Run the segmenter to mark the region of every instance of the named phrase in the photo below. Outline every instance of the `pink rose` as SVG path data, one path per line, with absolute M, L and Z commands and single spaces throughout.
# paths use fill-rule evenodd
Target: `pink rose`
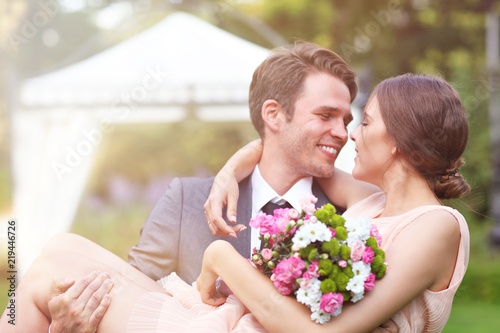
M 376 277 L 375 275 L 376 274 L 370 273 L 366 279 L 364 285 L 364 290 L 366 291 L 370 291 L 373 289 Z
M 272 257 L 273 256 L 272 251 L 272 250 L 268 248 L 264 248 L 261 252 L 262 256 L 265 261 L 269 261 Z
M 338 263 L 338 265 L 342 268 L 343 268 L 347 267 L 347 262 L 344 260 L 340 260 Z
M 370 228 L 370 235 L 374 237 L 376 240 L 379 248 L 381 246 L 382 242 L 382 237 L 379 232 L 377 227 L 373 224 L 372 224 Z
M 342 294 L 338 293 L 333 293 L 329 292 L 331 293 L 324 294 L 321 299 L 320 308 L 322 310 L 326 313 L 330 313 L 331 314 L 338 310 L 338 309 L 343 303 L 343 298 Z
M 352 261 L 355 262 L 359 261 L 363 257 L 364 251 L 364 247 L 362 243 L 360 242 L 355 242 L 351 248 L 351 256 L 350 256 Z
M 279 208 L 274 210 L 274 216 L 276 219 L 280 219 L 283 218 L 287 220 L 287 221 L 291 221 L 290 220 L 289 214 L 290 208 Z
M 276 228 L 275 230 L 277 236 L 280 232 L 281 232 L 285 233 L 289 222 L 290 222 L 289 211 L 291 210 L 288 208 L 279 208 L 281 209 L 276 209 L 274 212 L 275 224 Z
M 336 230 L 334 229 L 330 229 L 332 238 L 334 238 L 336 234 Z
M 288 284 L 278 280 L 277 280 L 273 282 L 273 283 L 277 290 L 283 295 L 287 295 L 291 294 L 292 290 L 292 288 L 291 284 Z
M 257 228 L 255 229 L 261 228 L 264 226 L 269 226 L 267 225 L 272 224 L 272 220 L 274 219 L 272 215 L 263 214 L 259 214 L 250 220 L 249 225 L 253 228 Z M 267 233 L 261 230 L 261 234 Z
M 363 258 L 363 262 L 367 264 L 371 264 L 373 260 L 375 255 L 371 247 L 367 246 L 364 251 Z
M 316 210 L 315 204 L 317 201 L 318 200 L 314 195 L 310 194 L 308 196 L 300 200 L 300 204 L 303 211 L 307 214 L 312 215 Z
M 300 282 L 300 288 L 304 289 L 308 289 L 309 288 L 309 284 L 311 277 L 307 274 L 309 273 L 304 273 L 304 274 Z
M 307 274 L 311 277 L 319 277 L 320 275 L 318 271 L 318 261 L 313 261 L 309 266 L 307 269 L 306 274 Z
M 295 209 L 291 208 L 293 209 L 289 209 L 289 218 L 292 220 L 296 220 L 299 216 L 299 212 Z
M 304 263 L 301 259 L 294 257 L 289 258 L 281 261 L 272 272 L 276 275 L 276 279 L 285 283 L 288 284 L 292 283 L 295 279 L 300 277 L 302 275 L 302 271 L 305 267 Z

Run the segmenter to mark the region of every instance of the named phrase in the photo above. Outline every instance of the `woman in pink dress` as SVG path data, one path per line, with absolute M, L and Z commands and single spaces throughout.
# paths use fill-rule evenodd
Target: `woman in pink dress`
M 344 306 L 342 313 L 323 326 L 315 323 L 310 319 L 309 309 L 292 298 L 280 294 L 269 279 L 258 271 L 227 242 L 218 240 L 209 246 L 204 255 L 202 272 L 193 288 L 172 274 L 157 283 L 136 270 L 114 255 L 82 237 L 74 235 L 63 235 L 55 238 L 27 272 L 17 290 L 17 321 L 15 327 L 9 324 L 6 310 L 0 323 L 1 332 L 47 332 L 50 322 L 51 286 L 54 277 L 84 277 L 94 281 L 103 295 L 114 285 L 110 297 L 104 297 L 101 306 L 88 306 L 108 308 L 98 327 L 97 332 L 362 332 L 369 332 L 391 317 L 403 332 L 440 332 L 449 316 L 453 297 L 464 275 L 468 260 L 469 236 L 466 222 L 457 211 L 442 205 L 440 198 L 457 198 L 470 189 L 458 171 L 463 162 L 461 156 L 467 143 L 468 127 L 465 112 L 457 92 L 443 80 L 428 76 L 403 75 L 383 81 L 375 90 L 365 110 L 362 125 L 350 135 L 356 143 L 357 156 L 353 176 L 337 171 L 331 179 L 323 180 L 323 187 L 335 205 L 348 208 L 346 216 L 367 216 L 373 218 L 383 236 L 383 247 L 389 267 L 388 275 L 376 282 L 374 289 L 354 305 Z M 228 226 L 220 224 L 220 202 L 225 199 L 226 193 L 214 193 L 206 207 L 212 230 L 216 233 Z M 259 155 L 236 154 L 237 168 L 226 167 L 225 172 L 233 172 L 238 179 L 253 169 Z M 215 288 L 218 276 L 222 278 L 234 293 L 227 298 Z M 76 286 L 61 296 L 69 301 L 87 291 Z M 230 194 L 229 208 L 235 200 L 235 194 Z M 90 320 L 101 320 L 99 313 Z M 235 213 L 231 207 L 227 214 Z M 90 273 L 96 270 L 107 273 Z

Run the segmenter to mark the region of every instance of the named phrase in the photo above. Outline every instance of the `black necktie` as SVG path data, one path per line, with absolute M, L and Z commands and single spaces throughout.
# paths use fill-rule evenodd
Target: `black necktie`
M 262 211 L 267 214 L 270 215 L 274 215 L 274 211 L 275 209 L 284 208 L 292 208 L 292 206 L 286 201 L 282 204 L 280 205 L 269 201 L 267 204 L 262 207 Z

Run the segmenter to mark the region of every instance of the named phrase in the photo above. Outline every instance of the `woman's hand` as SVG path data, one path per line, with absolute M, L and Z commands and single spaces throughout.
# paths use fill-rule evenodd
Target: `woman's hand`
M 226 296 L 218 291 L 216 287 L 216 283 L 218 276 L 214 269 L 214 259 L 218 256 L 223 256 L 224 251 L 220 249 L 223 241 L 216 241 L 209 246 L 205 251 L 203 261 L 201 273 L 196 282 L 197 288 L 200 293 L 203 302 L 213 306 L 220 306 L 226 302 Z
M 262 154 L 262 143 L 260 139 L 251 142 L 242 148 L 231 157 L 215 178 L 209 197 L 204 205 L 206 218 L 212 234 L 216 236 L 237 238 L 236 234 L 246 229 L 246 225 L 240 224 L 236 225 L 237 205 L 239 194 L 238 182 L 242 180 L 251 174 L 258 162 Z M 222 217 L 222 208 L 227 205 L 227 219 L 235 225 L 228 225 Z
M 239 193 L 238 184 L 236 178 L 225 166 L 216 176 L 209 196 L 204 206 L 206 216 L 210 230 L 214 236 L 228 237 L 229 236 L 235 238 L 237 233 L 247 228 L 243 224 L 235 225 L 228 225 L 222 216 L 222 210 L 224 206 L 227 206 L 227 212 L 228 220 L 235 224 L 236 222 L 236 210 Z

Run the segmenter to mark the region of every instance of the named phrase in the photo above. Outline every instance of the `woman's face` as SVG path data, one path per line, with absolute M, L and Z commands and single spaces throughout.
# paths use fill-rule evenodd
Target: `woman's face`
M 357 155 L 355 159 L 355 166 L 352 173 L 355 178 L 359 180 L 366 181 L 381 187 L 383 176 L 391 164 L 394 155 L 396 151 L 396 147 L 394 142 L 387 133 L 386 127 L 382 118 L 379 107 L 377 97 L 373 96 L 364 110 L 363 119 L 359 127 L 351 133 L 351 139 L 355 142 Z

